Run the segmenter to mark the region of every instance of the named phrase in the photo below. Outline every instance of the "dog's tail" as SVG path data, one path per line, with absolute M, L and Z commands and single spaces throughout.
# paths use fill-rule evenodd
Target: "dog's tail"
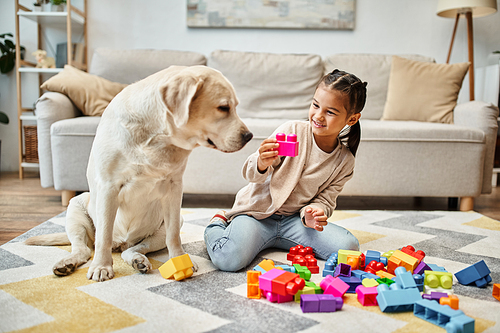
M 57 233 L 53 234 L 50 234 L 31 237 L 23 242 L 27 245 L 50 246 L 54 246 L 69 245 L 71 244 L 68 237 L 66 233 Z

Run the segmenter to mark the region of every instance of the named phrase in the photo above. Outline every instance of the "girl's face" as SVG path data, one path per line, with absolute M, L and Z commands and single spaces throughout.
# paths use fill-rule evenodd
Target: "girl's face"
M 327 152 L 332 152 L 337 143 L 337 138 L 341 130 L 347 125 L 352 126 L 360 119 L 360 113 L 347 116 L 349 111 L 344 107 L 348 105 L 347 97 L 337 90 L 333 90 L 321 84 L 315 92 L 309 111 L 309 120 L 316 142 L 321 149 Z

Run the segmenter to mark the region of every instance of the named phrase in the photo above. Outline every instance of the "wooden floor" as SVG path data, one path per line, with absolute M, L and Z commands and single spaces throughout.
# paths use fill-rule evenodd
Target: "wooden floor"
M 17 172 L 2 172 L 0 176 L 0 245 L 16 237 L 56 215 L 62 212 L 67 208 L 61 206 L 61 193 L 51 188 L 47 189 L 41 188 L 38 172 L 26 172 L 25 179 L 19 180 Z M 339 196 L 337 209 L 348 210 L 448 210 L 448 200 L 444 198 L 353 197 Z M 183 207 L 188 208 L 204 207 L 229 208 L 234 200 L 234 196 L 228 195 L 211 196 L 203 195 L 184 195 Z M 493 219 L 500 221 L 500 187 L 495 187 L 491 195 L 483 195 L 476 199 L 474 210 Z

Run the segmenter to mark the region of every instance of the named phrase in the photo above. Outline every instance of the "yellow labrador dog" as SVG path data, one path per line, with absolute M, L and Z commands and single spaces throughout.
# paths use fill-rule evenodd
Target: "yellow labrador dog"
M 72 254 L 55 264 L 52 271 L 57 275 L 68 275 L 91 258 L 91 246 L 95 244 L 95 254 L 86 277 L 96 281 L 103 281 L 114 278 L 112 250 L 121 250 L 123 259 L 143 274 L 153 269 L 145 254 L 167 247 L 170 258 L 185 254 L 180 240 L 182 188 L 182 178 L 190 152 L 197 146 L 204 146 L 226 152 L 234 152 L 242 148 L 254 136 L 236 114 L 237 97 L 230 82 L 219 72 L 204 66 L 183 67 L 172 66 L 127 87 L 112 100 L 103 115 L 97 130 L 90 157 L 87 173 L 90 190 L 72 199 L 68 207 L 66 219 L 66 233 L 33 237 L 25 241 L 30 245 L 58 245 L 72 243 Z

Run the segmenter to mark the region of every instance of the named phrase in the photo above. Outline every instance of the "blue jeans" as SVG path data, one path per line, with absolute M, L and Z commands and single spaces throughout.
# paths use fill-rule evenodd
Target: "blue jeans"
M 258 220 L 250 216 L 242 215 L 235 217 L 227 227 L 221 220 L 211 224 L 205 229 L 204 238 L 210 258 L 215 266 L 224 271 L 237 271 L 246 267 L 253 261 L 262 250 L 270 248 L 284 249 L 288 252 L 290 248 L 299 244 L 312 247 L 316 258 L 325 260 L 333 253 L 340 249 L 349 250 L 359 250 L 359 242 L 349 231 L 337 225 L 330 223 L 320 232 L 310 228 L 306 228 L 302 223 L 298 213 L 290 216 L 274 215 L 262 220 Z

